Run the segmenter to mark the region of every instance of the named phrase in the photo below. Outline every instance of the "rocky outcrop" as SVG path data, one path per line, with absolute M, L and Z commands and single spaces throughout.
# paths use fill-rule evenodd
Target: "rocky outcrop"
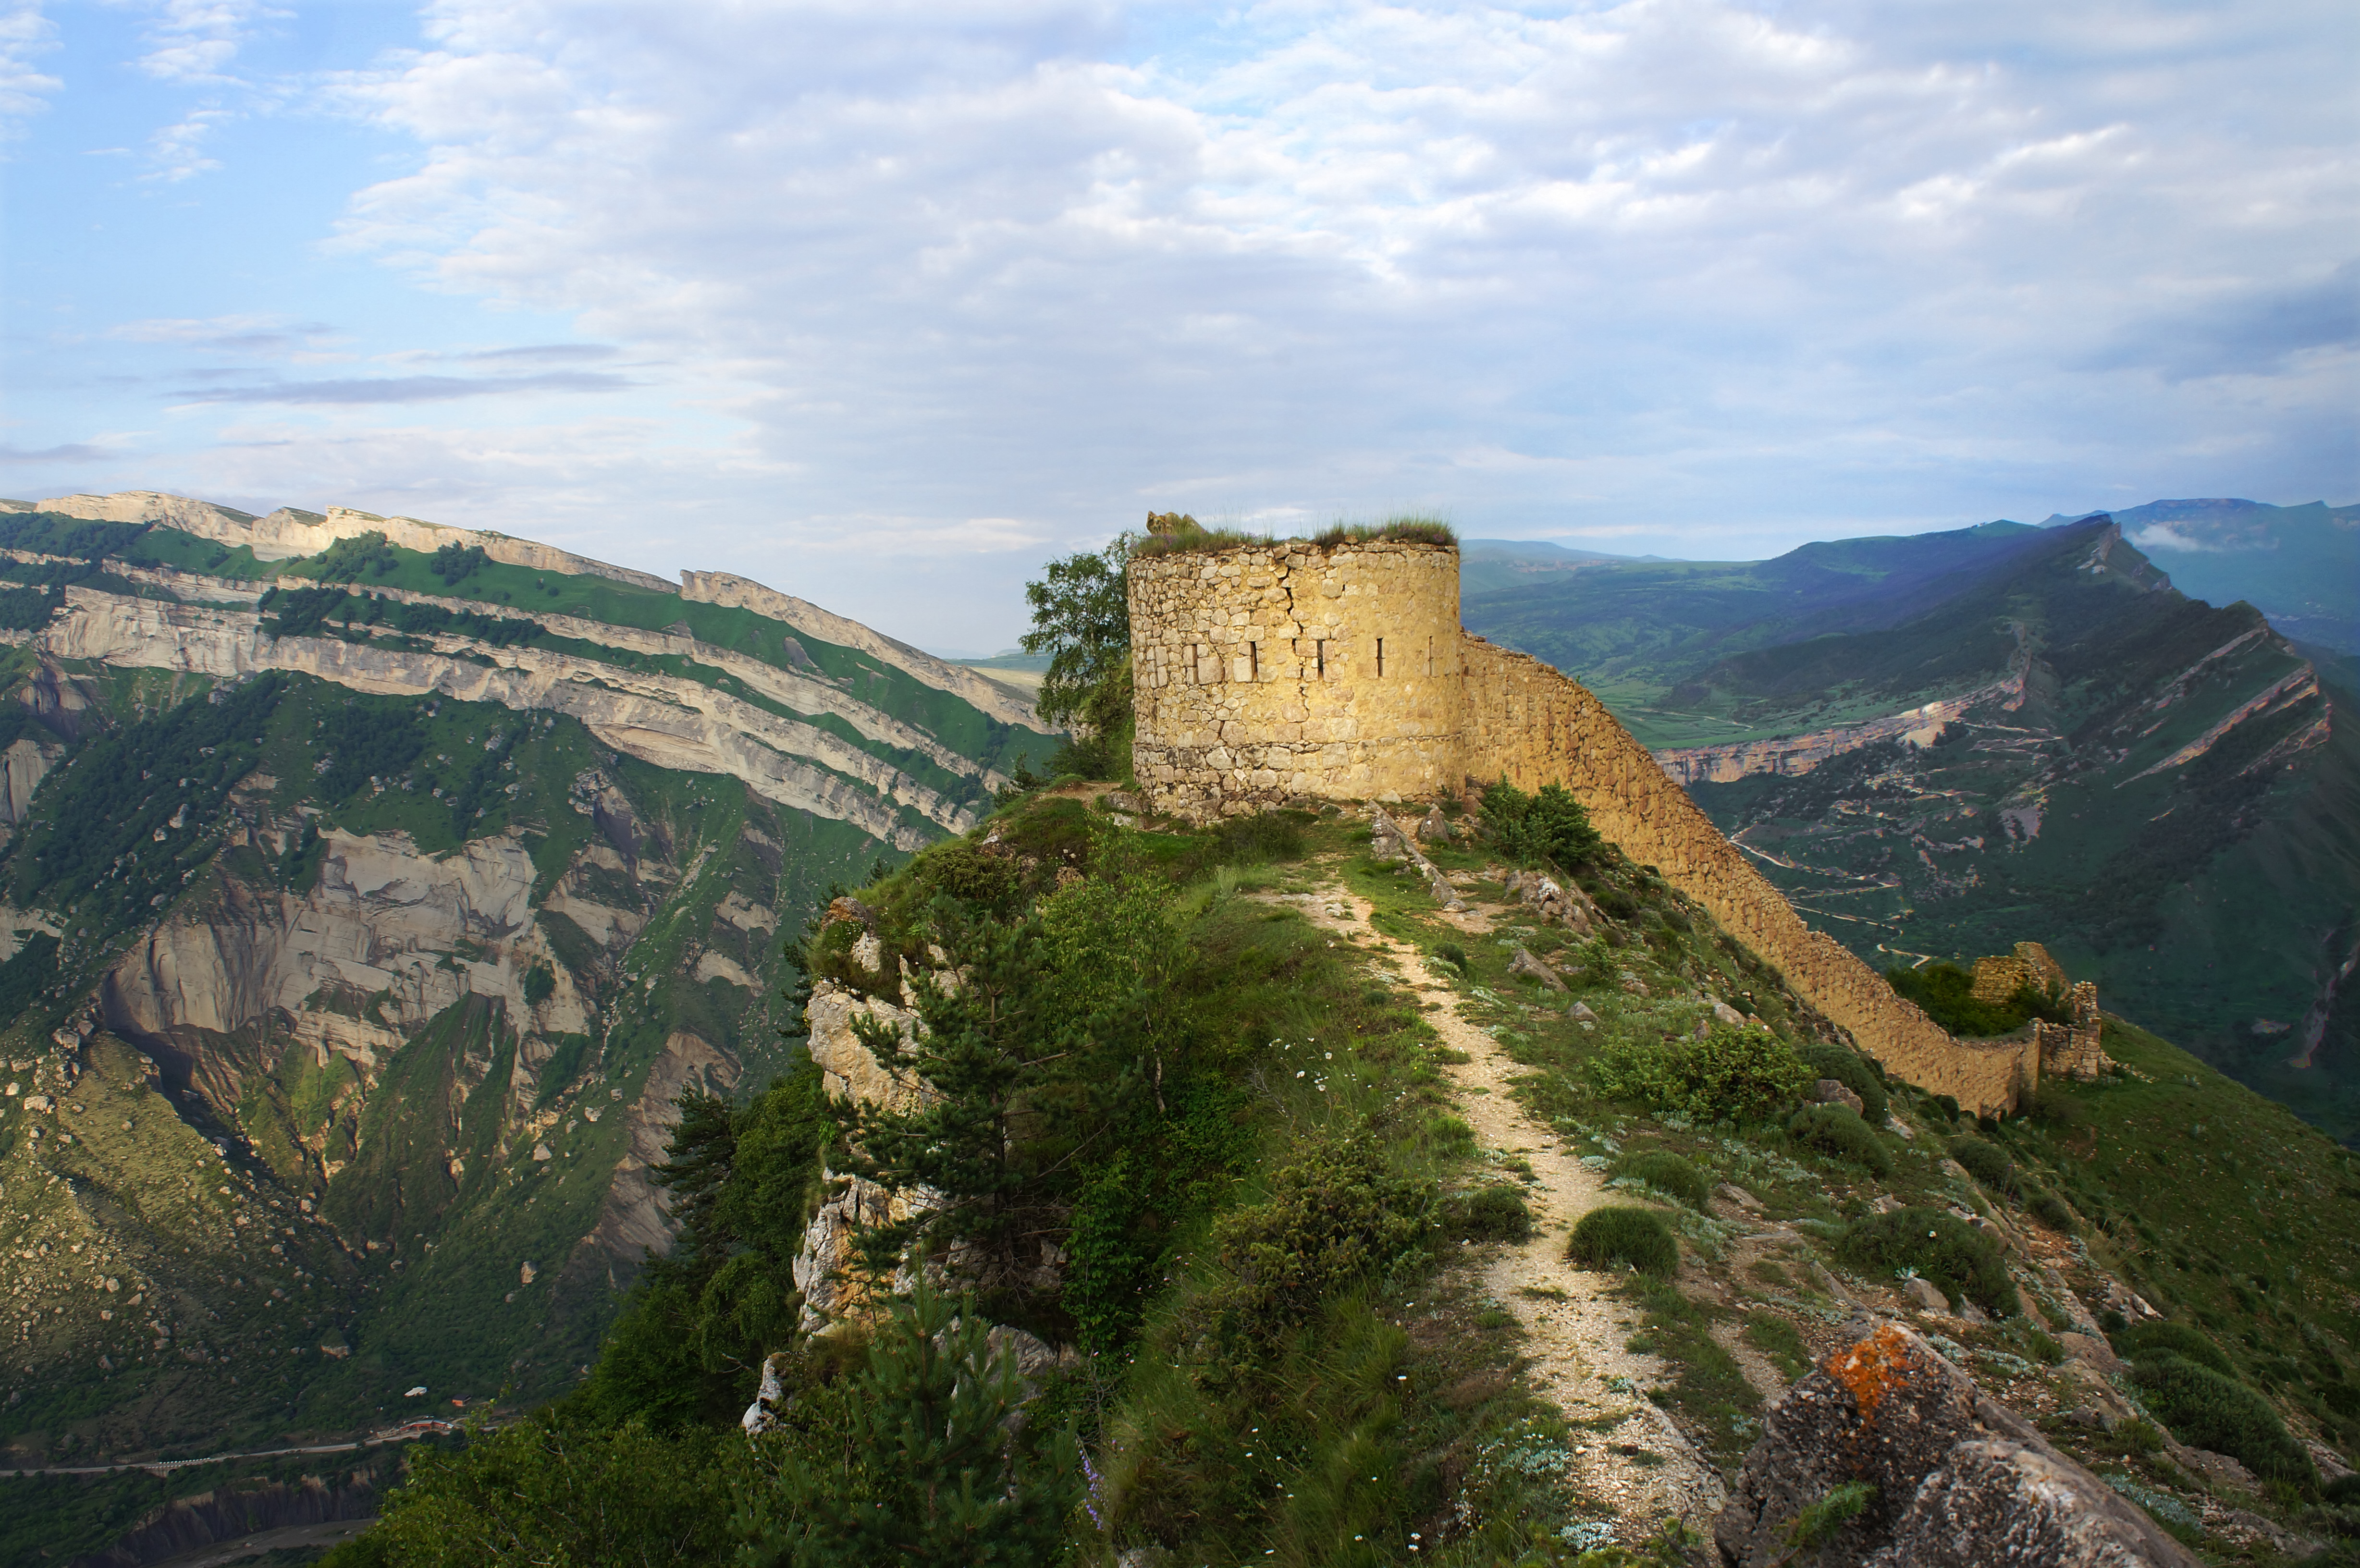
M 179 530 L 235 548 L 250 547 L 258 560 L 282 560 L 318 554 L 339 539 L 377 531 L 398 546 L 430 553 L 449 545 L 481 548 L 491 560 L 537 570 L 577 575 L 595 575 L 661 592 L 671 592 L 673 585 L 660 577 L 575 555 L 552 547 L 489 531 L 446 527 L 404 517 L 385 517 L 334 506 L 322 515 L 286 506 L 261 517 L 193 499 L 151 492 L 125 492 L 104 495 L 74 495 L 38 502 L 37 509 L 95 520 L 163 523 Z
M 27 737 L 19 737 L 0 753 L 0 822 L 13 827 L 26 820 L 34 792 L 63 754 L 64 747 L 55 743 L 43 744 Z
M 1906 1327 L 1885 1323 L 1830 1355 L 1772 1406 L 1713 1533 L 1718 1560 L 1728 1568 L 1765 1568 L 1804 1561 L 1826 1568 L 2197 1568 L 2197 1560 L 2101 1479 L 2059 1452 L 2018 1416 L 1978 1393 L 1966 1376 Z M 1862 1485 L 1874 1489 L 1863 1497 L 1839 1489 Z
M 645 1172 L 667 1161 L 672 1133 L 681 1118 L 676 1101 L 690 1089 L 727 1094 L 738 1083 L 738 1064 L 692 1031 L 674 1030 L 628 1111 L 629 1148 L 617 1166 L 596 1224 L 581 1245 L 605 1253 L 611 1274 L 633 1269 L 649 1253 L 662 1255 L 670 1250 L 673 1234 L 668 1206 Z
M 256 1029 L 272 1017 L 289 1020 L 295 1039 L 321 1054 L 344 1054 L 369 1079 L 404 1039 L 466 995 L 497 998 L 514 1018 L 524 1017 L 523 972 L 544 953 L 530 899 L 536 871 L 522 841 L 511 833 L 474 841 L 442 859 L 422 855 L 404 834 L 350 835 L 330 829 L 317 887 L 303 896 L 224 880 L 216 898 L 183 905 L 119 959 L 101 983 L 98 1000 L 108 1028 L 181 1060 L 191 1078 L 217 1105 L 235 1105 L 242 1094 L 240 1054 L 212 1050 L 212 1041 Z M 543 1007 L 545 1021 L 554 1032 L 583 1029 L 587 1018 L 569 988 Z
M 1881 742 L 1897 739 L 1918 746 L 1930 746 L 1946 725 L 1983 704 L 1996 702 L 2005 710 L 2014 709 L 2023 699 L 2027 668 L 2020 660 L 2004 680 L 1953 697 L 1941 699 L 1870 721 L 1799 735 L 1700 746 L 1659 749 L 1651 754 L 1681 784 L 1732 782 L 1754 774 L 1799 775 L 1833 757 Z
M 907 1194 L 894 1194 L 859 1177 L 842 1178 L 824 1171 L 829 1192 L 809 1223 L 792 1272 L 803 1301 L 801 1327 L 809 1334 L 843 1316 L 857 1304 L 860 1290 L 845 1270 L 855 1256 L 855 1237 L 860 1230 L 906 1218 L 927 1206 Z M 920 1026 L 915 1012 L 852 993 L 827 980 L 816 982 L 806 1013 L 809 1054 L 822 1073 L 825 1090 L 831 1098 L 901 1110 L 932 1094 L 931 1086 L 914 1076 L 903 1078 L 888 1072 L 853 1030 L 855 1018 L 869 1018 L 890 1026 L 907 1041 Z M 836 900 L 858 908 L 857 899 Z
M 65 611 L 40 635 L 39 647 L 57 657 L 94 659 L 127 667 L 180 670 L 230 680 L 273 669 L 304 673 L 362 691 L 388 695 L 440 695 L 525 712 L 552 711 L 577 717 L 606 745 L 661 768 L 734 776 L 776 803 L 856 824 L 885 842 L 913 851 L 935 836 L 900 820 L 905 806 L 946 830 L 962 832 L 978 819 L 974 807 L 956 804 L 884 760 L 816 726 L 785 719 L 694 681 L 633 671 L 562 652 L 522 647 L 486 650 L 463 637 L 437 637 L 430 652 L 330 638 L 271 637 L 255 613 L 131 599 L 70 586 Z
M 1031 727 L 1039 724 L 1030 706 L 1003 687 L 962 666 L 953 665 L 816 605 L 728 572 L 682 572 L 679 592 L 688 601 L 745 607 L 826 642 L 857 649 L 901 669 L 925 684 L 954 694 L 1001 722 Z

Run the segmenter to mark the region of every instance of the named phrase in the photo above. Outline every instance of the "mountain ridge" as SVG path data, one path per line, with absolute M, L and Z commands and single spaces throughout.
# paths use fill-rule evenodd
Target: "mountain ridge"
M 546 1397 L 577 1376 L 645 1255 L 670 1246 L 669 1202 L 647 1173 L 662 1160 L 682 1094 L 758 1085 L 793 1057 L 780 941 L 842 884 L 973 825 L 1023 763 L 1054 749 L 1020 694 L 792 596 L 727 572 L 685 572 L 680 585 L 523 539 L 340 509 L 254 517 L 186 498 L 140 492 L 0 507 L 0 995 L 14 1000 L 0 1037 L 0 1297 L 42 1306 L 0 1329 L 26 1367 L 0 1432 L 19 1454 L 167 1454 L 183 1441 L 351 1432 L 389 1421 L 412 1386 L 466 1400 Z M 94 1258 L 106 1272 L 94 1295 L 79 1268 Z

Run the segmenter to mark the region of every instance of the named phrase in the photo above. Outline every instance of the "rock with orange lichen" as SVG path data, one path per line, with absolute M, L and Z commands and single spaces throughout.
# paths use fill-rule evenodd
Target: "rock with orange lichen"
M 2055 1450 L 2028 1423 L 1977 1392 L 1967 1376 L 1905 1327 L 1884 1323 L 1828 1356 L 1774 1404 L 1713 1532 L 1719 1558 L 1729 1568 L 1766 1568 L 1787 1563 L 1821 1568 L 1900 1568 L 1906 1564 L 2008 1565 L 2012 1568 L 2195 1568 L 2196 1560 L 2105 1484 Z M 1798 1552 L 1795 1521 L 1839 1487 L 1856 1481 L 1875 1487 L 1868 1506 L 1813 1548 Z

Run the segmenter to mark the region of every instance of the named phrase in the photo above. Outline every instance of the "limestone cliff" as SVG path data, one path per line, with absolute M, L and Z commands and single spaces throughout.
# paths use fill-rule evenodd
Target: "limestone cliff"
M 183 497 L 132 493 L 0 506 L 0 575 L 43 585 L 54 611 L 0 641 L 0 989 L 18 1010 L 0 1045 L 29 1094 L 0 1107 L 0 1295 L 51 1300 L 64 1258 L 104 1258 L 115 1286 L 10 1331 L 27 1372 L 0 1436 L 70 1419 L 116 1448 L 257 1422 L 337 1432 L 412 1386 L 538 1396 L 567 1386 L 646 1257 L 671 1245 L 668 1197 L 655 1181 L 683 1093 L 724 1093 L 787 1066 L 803 1020 L 774 1008 L 786 938 L 836 883 L 971 823 L 1021 755 L 1052 746 L 1017 696 L 803 601 L 716 573 L 689 591 L 530 541 L 339 509 L 252 516 Z M 386 539 L 351 590 L 320 582 L 319 551 L 365 533 Z M 84 1369 L 103 1357 L 123 1396 L 90 1403 Z M 287 1380 L 249 1372 L 277 1355 Z

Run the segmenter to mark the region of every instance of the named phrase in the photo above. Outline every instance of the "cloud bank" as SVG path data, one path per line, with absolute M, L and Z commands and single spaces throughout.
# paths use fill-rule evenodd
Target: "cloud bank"
M 355 183 L 323 263 L 375 267 L 398 286 L 570 324 L 582 344 L 448 345 L 444 363 L 232 387 L 158 383 L 180 405 L 306 407 L 328 423 L 218 427 L 211 471 L 289 490 L 347 479 L 361 504 L 423 498 L 452 520 L 572 526 L 576 545 L 648 564 L 715 564 L 723 540 L 755 574 L 819 571 L 834 601 L 924 642 L 923 556 L 1035 552 L 954 580 L 938 609 L 969 646 L 1006 640 L 1013 614 L 970 610 L 978 582 L 1004 593 L 1047 546 L 1101 537 L 1150 507 L 1273 523 L 1438 506 L 1476 534 L 1587 538 L 1667 554 L 1754 554 L 1820 535 L 2131 504 L 2169 493 L 2352 498 L 2356 195 L 2349 17 L 2333 4 L 1743 4 L 1649 0 L 1568 8 L 1305 3 L 1207 8 L 1079 3 L 658 5 L 650 0 L 437 0 L 418 46 L 322 81 L 326 103 L 416 149 L 403 173 Z M 146 69 L 210 81 L 261 11 L 160 12 Z M 464 401 L 482 419 L 394 425 L 371 408 Z

